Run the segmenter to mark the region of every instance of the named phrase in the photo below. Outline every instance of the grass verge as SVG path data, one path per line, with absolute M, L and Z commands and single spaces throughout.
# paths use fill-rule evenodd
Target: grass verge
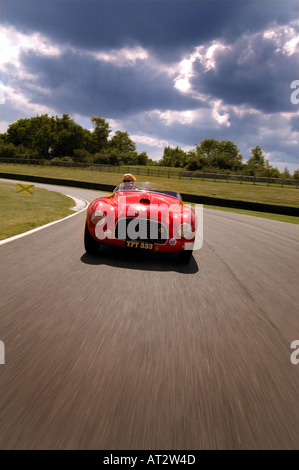
M 298 224 L 299 226 L 299 217 L 296 217 L 278 214 L 269 213 L 252 211 L 248 210 L 244 210 L 231 208 L 227 208 L 215 206 L 204 205 L 204 209 L 211 209 L 228 212 L 232 212 L 245 215 L 252 216 L 274 220 L 275 220 L 288 223 Z
M 286 206 L 299 207 L 299 190 L 295 187 L 266 186 L 257 184 L 255 185 L 247 183 L 218 181 L 208 181 L 161 177 L 154 177 L 150 176 L 148 179 L 153 182 L 170 185 L 182 193 L 192 194 L 212 197 L 226 199 L 238 200 Z M 1 172 L 57 178 L 115 185 L 116 187 L 121 181 L 121 173 L 93 171 L 89 169 L 65 168 L 46 166 L 19 165 L 0 163 L 0 170 Z M 136 178 L 140 181 L 144 181 L 147 179 L 146 175 Z
M 0 182 L 0 240 L 22 233 L 37 227 L 62 218 L 73 213 L 70 208 L 74 206 L 74 201 L 70 198 L 62 194 L 35 187 L 33 195 L 17 194 L 16 189 L 17 185 L 12 183 L 8 183 Z

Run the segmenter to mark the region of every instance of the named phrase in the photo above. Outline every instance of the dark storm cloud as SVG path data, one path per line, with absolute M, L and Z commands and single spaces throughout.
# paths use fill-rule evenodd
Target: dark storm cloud
M 293 132 L 298 132 L 299 128 L 299 116 L 298 114 L 294 116 L 290 119 L 290 127 Z M 298 105 L 297 108 L 298 110 Z
M 16 34 L 16 43 L 22 42 L 17 33 L 24 33 L 27 39 L 34 33 L 39 33 L 47 47 L 36 47 L 36 35 L 31 48 L 24 42 L 20 48 L 22 52 L 16 61 L 12 49 L 12 60 L 5 62 L 5 70 L 9 75 L 9 84 L 15 91 L 4 107 L 5 113 L 4 121 L 11 122 L 22 116 L 45 112 L 74 114 L 85 121 L 94 114 L 113 120 L 131 134 L 190 148 L 206 138 L 235 141 L 245 161 L 250 155 L 250 148 L 258 145 L 275 160 L 298 164 L 298 151 L 296 147 L 298 120 L 294 115 L 298 109 L 290 101 L 292 81 L 298 79 L 298 56 L 287 51 L 277 51 L 275 40 L 263 32 L 286 30 L 292 21 L 298 19 L 298 1 L 287 0 L 283 1 L 183 1 L 143 0 L 133 1 L 9 0 L 1 0 L 1 24 L 12 28 L 6 29 L 9 40 Z M 228 46 L 214 51 L 215 68 L 206 69 L 207 62 L 192 61 L 194 75 L 185 73 L 179 63 L 183 59 L 192 59 L 196 47 L 206 52 L 213 43 Z M 126 61 L 124 48 L 136 51 L 137 45 L 146 56 L 141 60 Z M 177 112 L 197 109 L 192 122 Z M 112 62 L 98 61 L 96 56 L 101 50 Z M 46 51 L 48 45 L 60 50 L 60 55 Z M 295 31 L 285 35 L 281 44 L 295 35 Z M 183 86 L 190 80 L 192 92 Z M 181 92 L 174 87 L 174 83 L 186 92 Z M 203 101 L 192 97 L 200 96 Z
M 200 91 L 221 99 L 228 104 L 235 105 L 246 104 L 267 113 L 283 111 L 295 111 L 290 99 L 290 83 L 298 74 L 299 62 L 297 54 L 288 55 L 282 51 L 276 52 L 277 44 L 273 41 L 262 37 L 262 35 L 258 35 L 253 38 L 245 37 L 239 40 L 228 49 L 215 54 L 216 67 L 206 72 L 201 64 L 194 67 L 196 76 L 193 80 L 193 86 L 199 87 Z
M 133 66 L 125 66 L 121 67 L 107 62 L 98 61 L 91 56 L 72 53 L 68 53 L 58 57 L 43 57 L 30 53 L 23 53 L 20 58 L 22 65 L 27 72 L 35 76 L 34 83 L 24 81 L 21 86 L 24 93 L 31 95 L 31 101 L 52 107 L 62 113 L 66 110 L 87 116 L 99 114 L 109 118 L 115 118 L 137 112 L 157 108 L 161 110 L 168 109 L 190 109 L 201 106 L 199 102 L 181 93 L 173 87 L 173 79 L 164 72 L 158 72 L 152 69 L 150 64 L 139 61 Z
M 19 30 L 26 33 L 38 31 L 59 43 L 67 44 L 89 50 L 116 48 L 126 45 L 138 44 L 155 51 L 155 55 L 162 55 L 165 60 L 176 60 L 185 52 L 202 43 L 215 39 L 231 41 L 245 32 L 259 31 L 274 21 L 283 24 L 297 17 L 296 2 L 288 1 L 288 8 L 284 7 L 286 2 L 252 1 L 232 1 L 228 2 L 218 1 L 95 1 L 34 1 L 2 0 L 2 24 L 13 24 Z
M 287 155 L 288 163 L 298 164 L 298 151 L 297 144 L 294 140 L 294 132 L 298 133 L 298 125 L 296 130 L 292 128 L 292 117 L 288 118 L 283 117 L 279 113 L 268 116 L 261 113 L 251 112 L 253 113 L 245 113 L 241 117 L 238 112 L 231 111 L 230 119 L 232 125 L 226 129 L 222 129 L 222 138 L 232 140 L 237 144 L 243 156 L 245 162 L 250 155 L 250 148 L 260 146 L 271 163 L 275 166 L 275 162 L 280 161 L 282 155 Z

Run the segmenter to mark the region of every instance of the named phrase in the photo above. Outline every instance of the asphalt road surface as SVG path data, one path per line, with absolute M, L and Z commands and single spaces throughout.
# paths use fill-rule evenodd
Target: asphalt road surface
M 0 364 L 0 449 L 153 449 L 157 450 L 234 449 L 299 449 L 299 366 L 291 362 L 291 342 L 299 339 L 299 226 L 213 210 L 204 210 L 204 242 L 188 266 L 179 266 L 174 255 L 150 254 L 104 248 L 100 256 L 93 259 L 85 253 L 83 242 L 85 212 L 40 231 L 1 246 L 0 338 L 5 343 L 5 364 Z M 92 201 L 99 193 L 71 188 L 61 188 L 67 194 Z

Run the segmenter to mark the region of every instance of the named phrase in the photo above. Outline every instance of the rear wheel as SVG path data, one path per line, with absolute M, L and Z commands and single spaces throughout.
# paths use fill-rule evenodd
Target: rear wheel
M 190 250 L 185 250 L 180 252 L 179 255 L 179 262 L 182 264 L 188 264 L 190 261 L 192 257 L 193 251 L 192 249 L 188 249 Z
M 85 226 L 84 239 L 84 243 L 86 252 L 90 255 L 96 255 L 98 252 L 101 245 L 101 243 L 95 240 L 91 235 L 88 229 L 88 227 L 87 222 Z

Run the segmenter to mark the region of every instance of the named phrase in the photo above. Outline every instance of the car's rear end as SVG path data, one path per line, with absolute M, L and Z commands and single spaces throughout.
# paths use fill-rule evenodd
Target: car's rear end
M 89 233 L 95 242 L 138 250 L 144 250 L 152 252 L 175 252 L 192 251 L 196 230 L 196 217 L 194 211 L 188 207 L 184 207 L 181 201 L 176 196 L 152 191 L 140 191 L 130 192 L 120 191 L 107 198 L 101 198 L 95 201 L 89 206 L 87 216 L 87 226 Z M 184 257 L 191 257 L 190 253 Z

